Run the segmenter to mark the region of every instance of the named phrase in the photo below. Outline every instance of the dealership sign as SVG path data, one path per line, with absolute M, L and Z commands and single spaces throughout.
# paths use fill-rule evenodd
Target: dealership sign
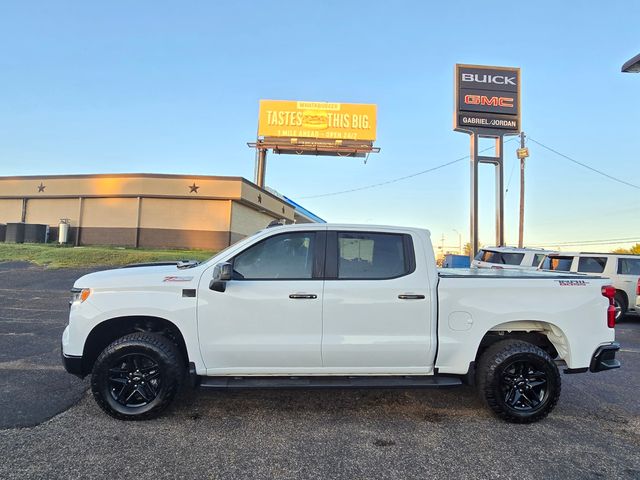
M 260 100 L 258 136 L 272 138 L 289 138 L 358 141 L 374 142 L 376 136 L 376 104 L 361 104 L 295 101 Z
M 503 134 L 516 133 L 520 131 L 520 68 L 470 65 L 457 64 L 455 70 L 455 99 L 454 130 L 462 131 L 487 132 L 497 132 Z

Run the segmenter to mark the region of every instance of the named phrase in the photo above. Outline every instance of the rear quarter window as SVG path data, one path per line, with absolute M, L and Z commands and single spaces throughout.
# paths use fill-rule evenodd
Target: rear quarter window
M 607 258 L 605 257 L 580 257 L 578 267 L 578 272 L 585 273 L 602 273 L 605 269 Z
M 502 259 L 501 263 L 511 265 L 521 265 L 524 255 L 523 253 L 512 253 L 502 252 L 501 255 Z
M 623 275 L 636 275 L 640 276 L 640 258 L 618 258 L 618 266 L 617 273 Z

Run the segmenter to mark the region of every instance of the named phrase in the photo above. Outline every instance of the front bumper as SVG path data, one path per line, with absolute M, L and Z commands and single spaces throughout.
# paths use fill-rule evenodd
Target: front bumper
M 620 361 L 615 358 L 616 353 L 620 348 L 620 344 L 616 342 L 611 342 L 613 343 L 599 346 L 592 357 L 589 369 L 592 373 L 619 368 L 621 365 Z
M 66 371 L 79 377 L 84 378 L 83 368 L 82 367 L 82 356 L 73 356 L 65 355 L 61 346 L 61 356 L 63 365 Z

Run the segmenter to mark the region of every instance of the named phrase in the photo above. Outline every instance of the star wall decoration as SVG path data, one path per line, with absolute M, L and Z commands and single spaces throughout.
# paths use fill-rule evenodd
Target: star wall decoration
M 262 199 L 261 194 L 258 194 L 257 201 L 258 199 L 258 203 L 262 203 Z
M 39 193 L 44 192 L 44 191 L 46 187 L 43 183 L 42 181 L 37 187 Z
M 188 193 L 198 193 L 198 188 L 199 190 L 200 186 L 197 186 L 194 181 L 193 185 L 189 186 L 190 192 Z

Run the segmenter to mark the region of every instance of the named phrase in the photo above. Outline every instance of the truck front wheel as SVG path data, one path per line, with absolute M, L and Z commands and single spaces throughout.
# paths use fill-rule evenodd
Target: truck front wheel
M 180 387 L 184 374 L 184 363 L 176 345 L 170 340 L 158 334 L 141 332 L 127 335 L 116 340 L 104 349 L 94 364 L 91 381 L 92 393 L 99 406 L 110 415 L 121 420 L 144 420 L 156 417 L 170 404 Z
M 558 369 L 550 355 L 540 348 L 528 342 L 517 340 L 502 340 L 490 346 L 480 357 L 477 372 L 477 384 L 479 392 L 487 405 L 498 417 L 513 423 L 529 423 L 539 421 L 548 415 L 557 403 L 561 389 L 561 381 Z

